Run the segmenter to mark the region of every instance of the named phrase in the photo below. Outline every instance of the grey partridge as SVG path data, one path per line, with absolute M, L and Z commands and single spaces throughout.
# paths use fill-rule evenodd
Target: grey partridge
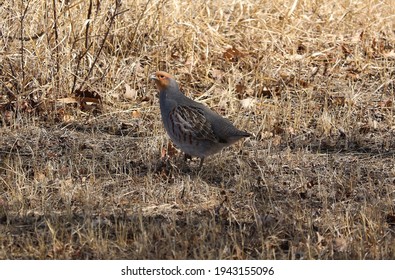
M 247 132 L 241 131 L 234 126 L 231 122 L 210 109 L 204 105 L 193 100 L 187 97 L 181 92 L 177 83 L 171 75 L 163 71 L 159 71 L 151 74 L 150 79 L 154 80 L 159 91 L 160 110 L 164 127 L 174 144 L 186 154 L 192 156 L 201 158 L 199 169 L 202 167 L 204 158 L 220 151 L 225 147 L 229 146 L 242 138 L 252 136 Z

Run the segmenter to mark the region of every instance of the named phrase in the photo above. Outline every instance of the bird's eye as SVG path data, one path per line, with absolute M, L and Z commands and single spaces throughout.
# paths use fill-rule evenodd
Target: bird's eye
M 162 75 L 158 76 L 162 79 L 165 77 Z

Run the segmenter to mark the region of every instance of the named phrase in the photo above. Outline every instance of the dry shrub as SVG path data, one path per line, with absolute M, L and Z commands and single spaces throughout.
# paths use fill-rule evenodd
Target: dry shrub
M 10 1 L 0 4 L 1 47 L 0 154 L 0 258 L 5 259 L 310 259 L 394 259 L 394 227 L 393 106 L 395 66 L 395 8 L 390 1 L 254 1 L 244 0 L 222 1 L 141 0 L 131 1 Z M 195 160 L 184 164 L 179 153 L 169 145 L 161 124 L 156 91 L 148 79 L 149 74 L 157 70 L 168 71 L 176 77 L 186 95 L 206 104 L 232 120 L 239 127 L 254 133 L 254 137 L 208 159 L 202 172 L 197 173 Z

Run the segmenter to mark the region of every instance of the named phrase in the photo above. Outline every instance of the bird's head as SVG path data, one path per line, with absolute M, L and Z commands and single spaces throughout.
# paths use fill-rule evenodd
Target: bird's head
M 150 79 L 154 80 L 159 91 L 163 90 L 169 87 L 170 86 L 174 86 L 174 84 L 177 88 L 177 84 L 172 75 L 169 74 L 163 71 L 158 71 L 150 75 Z

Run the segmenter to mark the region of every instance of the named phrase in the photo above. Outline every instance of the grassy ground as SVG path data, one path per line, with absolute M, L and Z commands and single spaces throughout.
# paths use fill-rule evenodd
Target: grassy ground
M 0 112 L 0 259 L 395 259 L 395 134 L 394 112 L 395 74 L 395 7 L 392 1 L 293 1 L 239 0 L 227 1 L 135 0 L 116 5 L 114 1 L 2 1 L 0 5 L 0 75 L 1 89 Z M 147 76 L 157 70 L 164 70 L 174 75 L 187 95 L 208 105 L 254 136 L 207 159 L 201 172 L 196 172 L 199 161 L 195 159 L 183 165 L 181 154 L 171 146 L 161 123 L 157 93 Z

